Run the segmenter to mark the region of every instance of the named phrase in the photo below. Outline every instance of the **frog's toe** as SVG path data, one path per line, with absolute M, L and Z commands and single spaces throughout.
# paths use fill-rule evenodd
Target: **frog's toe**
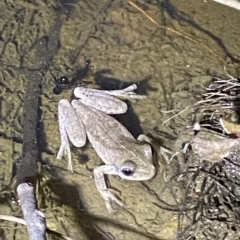
M 111 202 L 113 202 L 120 206 L 121 208 L 123 205 L 122 201 L 118 199 L 116 195 L 112 193 L 109 189 L 105 190 L 102 190 L 100 193 L 103 198 L 105 201 L 106 207 L 109 213 L 112 213 L 116 211 L 112 208 Z
M 105 204 L 108 212 L 110 214 L 114 213 L 114 211 L 111 205 L 111 204 L 110 200 L 105 200 Z
M 72 159 L 70 159 L 72 158 L 68 159 L 68 171 L 71 171 L 73 173 Z
M 160 149 L 160 154 L 164 157 L 165 161 L 169 164 L 172 159 L 171 157 L 170 159 L 168 155 L 172 155 L 173 154 L 172 151 L 166 148 L 161 146 Z
M 113 207 L 113 202 L 112 204 L 111 200 L 107 200 L 107 202 L 105 199 L 105 204 L 108 212 L 109 214 L 114 215 L 117 211 L 117 209 L 115 205 Z
M 144 134 L 140 134 L 137 139 L 138 141 L 142 142 L 146 142 L 150 144 L 152 144 L 153 140 L 153 139 Z
M 65 156 L 68 162 L 68 170 L 72 172 L 73 172 L 72 160 L 70 146 L 69 148 L 69 144 L 61 144 L 61 146 L 57 155 L 57 159 L 60 160 L 61 160 L 63 156 Z

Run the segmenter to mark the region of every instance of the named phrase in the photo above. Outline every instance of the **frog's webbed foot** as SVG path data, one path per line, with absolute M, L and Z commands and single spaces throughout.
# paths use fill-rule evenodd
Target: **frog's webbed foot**
M 105 201 L 105 204 L 107 209 L 109 213 L 113 213 L 114 211 L 114 209 L 112 207 L 112 202 L 115 202 L 117 205 L 122 206 L 123 206 L 123 204 L 112 191 L 114 191 L 108 188 L 107 189 L 106 183 L 104 177 L 105 174 L 112 174 L 117 175 L 117 170 L 115 165 L 101 165 L 103 166 L 99 166 L 94 169 L 94 177 L 96 185 L 97 188 L 102 197 Z
M 63 156 L 66 156 L 68 163 L 68 170 L 72 172 L 73 172 L 72 160 L 70 147 L 68 141 L 66 142 L 62 142 L 58 153 L 57 155 L 57 159 L 61 160 Z
M 168 165 L 170 163 L 171 159 L 170 157 L 169 159 L 169 155 L 172 155 L 172 151 L 164 147 L 160 146 L 160 153 L 164 158 Z
M 150 144 L 159 155 L 162 155 L 167 163 L 168 164 L 170 163 L 171 159 L 170 157 L 169 159 L 169 155 L 172 155 L 172 151 L 162 146 L 161 145 L 159 149 L 159 143 L 155 140 L 150 137 L 147 136 L 143 134 L 142 134 L 138 136 L 137 140 L 142 142 L 146 142 Z
M 68 170 L 72 172 L 73 172 L 72 160 L 70 147 L 66 131 L 63 123 L 61 118 L 59 118 L 59 125 L 61 141 L 61 145 L 57 154 L 57 159 L 61 160 L 63 156 L 66 156 L 68 163 Z
M 114 202 L 121 207 L 123 206 L 123 205 L 122 201 L 117 198 L 115 194 L 111 192 L 111 189 L 105 189 L 107 190 L 103 190 L 99 191 L 99 192 L 104 200 L 105 200 L 105 204 L 107 209 L 110 214 L 114 213 L 115 212 L 113 208 L 112 207 L 112 202 Z
M 135 84 L 133 84 L 128 87 L 120 90 L 111 90 L 109 91 L 105 90 L 101 91 L 107 94 L 121 98 L 128 99 L 144 99 L 147 97 L 144 95 L 138 95 L 133 91 L 137 89 L 137 85 Z

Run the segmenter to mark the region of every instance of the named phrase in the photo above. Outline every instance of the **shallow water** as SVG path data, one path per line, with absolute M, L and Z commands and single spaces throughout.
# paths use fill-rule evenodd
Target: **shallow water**
M 12 166 L 18 162 L 21 155 L 23 102 L 28 82 L 32 72 L 41 74 L 40 117 L 39 136 L 41 159 L 49 168 L 45 172 L 45 178 L 40 206 L 46 216 L 47 223 L 50 228 L 76 239 L 127 239 L 131 238 L 144 239 L 174 239 L 177 229 L 177 214 L 159 208 L 157 196 L 171 204 L 175 203 L 160 174 L 150 181 L 144 183 L 121 180 L 116 177 L 110 177 L 111 186 L 120 191 L 125 208 L 112 217 L 107 213 L 104 202 L 98 193 L 94 183 L 92 169 L 100 164 L 100 160 L 89 144 L 81 150 L 73 149 L 74 175 L 66 171 L 66 160 L 58 161 L 55 157 L 60 145 L 57 120 L 57 103 L 62 98 L 71 98 L 71 91 L 66 91 L 59 95 L 53 95 L 54 79 L 64 75 L 70 76 L 84 65 L 86 60 L 90 58 L 93 70 L 86 79 L 92 83 L 92 87 L 103 89 L 120 89 L 131 83 L 138 83 L 138 93 L 148 95 L 147 100 L 130 101 L 128 114 L 117 117 L 136 138 L 141 133 L 151 134 L 162 141 L 165 146 L 171 148 L 175 138 L 186 125 L 190 109 L 162 125 L 167 119 L 199 99 L 204 91 L 203 85 L 207 85 L 213 76 L 224 77 L 223 65 L 227 65 L 227 70 L 232 74 L 237 73 L 233 67 L 238 65 L 240 43 L 239 38 L 239 26 L 240 16 L 238 11 L 209 1 L 143 1 L 136 3 L 160 25 L 153 22 L 126 1 L 63 1 L 58 3 L 50 0 L 42 1 L 19 1 L 15 2 L 6 0 L 0 3 L 1 48 L 0 97 L 0 154 L 1 158 L 0 179 L 0 190 L 9 190 L 13 170 Z M 0 235 L 4 239 L 28 239 L 25 228 L 14 223 L 1 222 Z M 12 202 L 10 194 L 2 193 L 0 200 L 0 212 L 7 215 L 20 216 L 17 204 Z M 179 32 L 177 33 L 166 29 L 165 26 Z M 165 173 L 172 172 L 167 168 Z M 163 111 L 175 110 L 169 113 Z M 189 36 L 192 40 L 182 36 Z

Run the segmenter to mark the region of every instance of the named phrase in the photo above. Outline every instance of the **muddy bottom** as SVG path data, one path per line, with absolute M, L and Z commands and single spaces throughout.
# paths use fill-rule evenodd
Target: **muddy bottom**
M 0 190 L 0 214 L 22 217 L 21 210 L 10 190 L 13 175 L 20 161 L 22 149 L 22 136 L 23 100 L 31 73 L 39 74 L 41 81 L 41 90 L 39 112 L 39 159 L 43 164 L 43 176 L 38 192 L 39 207 L 45 214 L 49 228 L 77 240 L 84 239 L 175 239 L 180 228 L 178 215 L 180 210 L 177 206 L 185 187 L 180 181 L 171 186 L 165 181 L 177 171 L 178 165 L 175 159 L 168 165 L 161 165 L 158 175 L 150 181 L 142 182 L 122 180 L 115 176 L 109 176 L 110 186 L 118 192 L 125 205 L 113 215 L 108 214 L 104 202 L 96 188 L 93 176 L 93 169 L 102 163 L 89 143 L 81 149 L 72 148 L 74 173 L 68 172 L 66 159 L 57 160 L 56 157 L 60 144 L 57 115 L 58 101 L 63 98 L 71 99 L 72 90 L 67 90 L 58 95 L 52 94 L 56 79 L 62 76 L 71 76 L 84 66 L 87 60 L 91 61 L 91 69 L 85 77 L 88 87 L 103 89 L 121 89 L 135 82 L 138 87 L 137 93 L 147 95 L 147 99 L 127 102 L 129 109 L 127 113 L 115 117 L 136 137 L 142 133 L 153 135 L 163 145 L 171 149 L 177 136 L 187 125 L 192 109 L 188 107 L 200 99 L 212 77 L 225 77 L 223 66 L 227 67 L 228 72 L 236 76 L 238 72 L 239 54 L 239 12 L 211 1 L 146 1 L 134 2 L 142 11 L 127 1 L 66 1 L 58 2 L 49 0 L 43 1 L 20 1 L 14 2 L 7 0 L 0 3 L 1 25 L 0 49 L 1 53 L 0 90 Z M 0 220 L 0 235 L 2 239 L 28 239 L 26 228 L 20 224 Z M 183 227 L 188 224 L 189 218 L 181 222 Z M 60 239 L 49 233 L 48 239 Z M 172 118 L 171 117 L 185 109 L 182 113 Z

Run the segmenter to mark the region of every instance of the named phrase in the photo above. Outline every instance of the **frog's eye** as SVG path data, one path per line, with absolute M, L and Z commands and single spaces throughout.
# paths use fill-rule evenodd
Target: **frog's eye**
M 134 162 L 127 160 L 129 161 L 124 162 L 124 163 L 121 168 L 121 171 L 123 175 L 127 176 L 131 176 L 133 175 L 135 171 L 136 165 Z
M 124 175 L 127 176 L 132 176 L 134 172 L 132 169 L 128 168 L 124 168 L 121 170 Z

